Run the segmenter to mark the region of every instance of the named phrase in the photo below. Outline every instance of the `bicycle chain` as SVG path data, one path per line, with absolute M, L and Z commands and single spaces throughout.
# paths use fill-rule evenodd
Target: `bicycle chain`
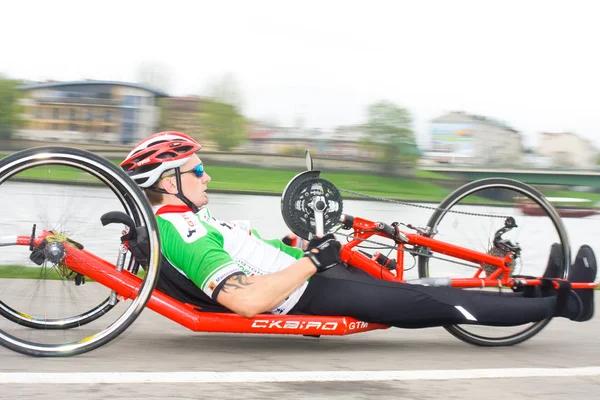
M 466 215 L 471 216 L 475 216 L 497 218 L 501 218 L 505 219 L 509 217 L 507 216 L 495 214 L 487 214 L 470 212 L 447 209 L 436 207 L 427 206 L 408 202 L 405 201 L 370 195 L 346 189 L 338 188 L 340 192 L 345 192 L 370 199 L 382 201 L 397 204 L 419 208 L 429 209 L 436 211 L 444 211 L 448 213 L 453 213 Z

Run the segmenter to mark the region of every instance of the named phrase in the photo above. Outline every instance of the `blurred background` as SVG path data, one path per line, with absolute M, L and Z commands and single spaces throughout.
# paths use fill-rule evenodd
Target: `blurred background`
M 1 5 L 5 21 L 0 27 L 3 45 L 0 54 L 0 150 L 5 153 L 42 144 L 59 143 L 90 149 L 115 160 L 122 159 L 133 143 L 161 129 L 188 132 L 204 146 L 203 159 L 212 165 L 263 169 L 298 170 L 305 149 L 310 149 L 322 170 L 365 176 L 379 185 L 354 184 L 350 178 L 345 187 L 378 194 L 388 184 L 387 196 L 436 201 L 463 182 L 488 176 L 508 176 L 537 186 L 550 196 L 576 195 L 589 200 L 592 208 L 600 198 L 600 121 L 598 105 L 600 59 L 594 48 L 600 29 L 593 19 L 593 1 L 567 2 L 387 1 L 283 1 L 175 1 L 169 2 L 91 2 L 86 10 L 76 1 L 12 2 Z M 231 171 L 215 177 L 215 189 L 228 189 Z M 252 189 L 277 192 L 257 184 Z

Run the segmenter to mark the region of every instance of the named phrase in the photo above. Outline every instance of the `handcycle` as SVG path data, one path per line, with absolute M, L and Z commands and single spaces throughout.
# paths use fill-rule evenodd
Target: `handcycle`
M 83 150 L 67 147 L 40 147 L 15 153 L 0 161 L 0 284 L 0 344 L 14 351 L 33 356 L 63 356 L 80 354 L 97 348 L 116 338 L 128 328 L 146 307 L 196 332 L 291 334 L 309 336 L 344 335 L 389 328 L 385 325 L 345 317 L 265 314 L 249 319 L 230 313 L 206 311 L 194 304 L 183 303 L 154 288 L 160 276 L 160 241 L 152 209 L 135 183 L 107 159 Z M 541 284 L 540 275 L 551 243 L 559 243 L 564 257 L 559 262 L 559 277 L 566 278 L 571 259 L 567 233 L 557 212 L 539 191 L 521 182 L 500 178 L 484 179 L 461 186 L 436 206 L 426 226 L 375 221 L 344 214 L 340 190 L 312 167 L 312 160 L 307 157 L 307 170 L 291 178 L 281 197 L 282 216 L 289 228 L 302 238 L 331 231 L 348 237 L 341 250 L 341 260 L 380 279 L 418 284 L 459 287 L 468 290 L 491 290 L 501 295 Z M 520 343 L 534 336 L 549 323 L 549 319 L 512 328 L 459 325 L 445 327 L 451 334 L 468 343 L 485 346 L 505 346 Z M 141 266 L 129 251 L 129 242 L 140 228 L 148 235 L 149 251 L 147 263 Z M 516 216 L 518 205 L 524 199 L 536 204 L 547 218 Z M 573 288 L 593 288 L 597 284 L 572 282 Z M 415 268 L 419 276 L 408 281 L 406 272 Z M 528 252 L 530 245 L 544 250 Z M 117 262 L 106 261 L 116 254 Z

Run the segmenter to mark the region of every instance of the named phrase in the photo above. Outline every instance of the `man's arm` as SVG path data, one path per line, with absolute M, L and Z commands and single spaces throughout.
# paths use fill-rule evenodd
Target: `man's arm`
M 235 313 L 247 318 L 251 318 L 274 308 L 281 303 L 295 290 L 305 283 L 307 279 L 316 273 L 317 269 L 312 261 L 308 257 L 304 257 L 285 269 L 275 273 L 257 276 L 235 275 L 227 279 L 218 293 L 216 299 L 219 303 Z
M 276 273 L 250 277 L 239 274 L 232 276 L 226 280 L 218 294 L 216 300 L 221 304 L 238 314 L 251 319 L 256 315 L 272 309 L 284 301 L 292 292 L 303 284 L 309 278 L 317 272 L 322 272 L 336 265 L 340 260 L 339 256 L 341 245 L 331 233 L 323 237 L 313 238 L 309 244 L 306 256 L 297 261 L 289 267 Z

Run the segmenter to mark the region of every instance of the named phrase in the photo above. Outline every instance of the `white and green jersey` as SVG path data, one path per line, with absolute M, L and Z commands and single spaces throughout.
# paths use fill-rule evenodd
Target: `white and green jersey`
M 278 239 L 268 240 L 262 239 L 256 231 L 244 228 L 235 223 L 220 221 L 211 216 L 209 210 L 205 207 L 195 214 L 186 206 L 167 206 L 155 207 L 163 255 L 172 265 L 191 280 L 205 293 L 214 300 L 226 280 L 235 274 L 244 274 L 248 276 L 261 275 L 277 272 L 286 268 L 304 255 L 301 249 L 285 245 Z M 306 282 L 291 294 L 286 300 L 270 311 L 276 314 L 287 314 L 298 301 L 307 286 Z

